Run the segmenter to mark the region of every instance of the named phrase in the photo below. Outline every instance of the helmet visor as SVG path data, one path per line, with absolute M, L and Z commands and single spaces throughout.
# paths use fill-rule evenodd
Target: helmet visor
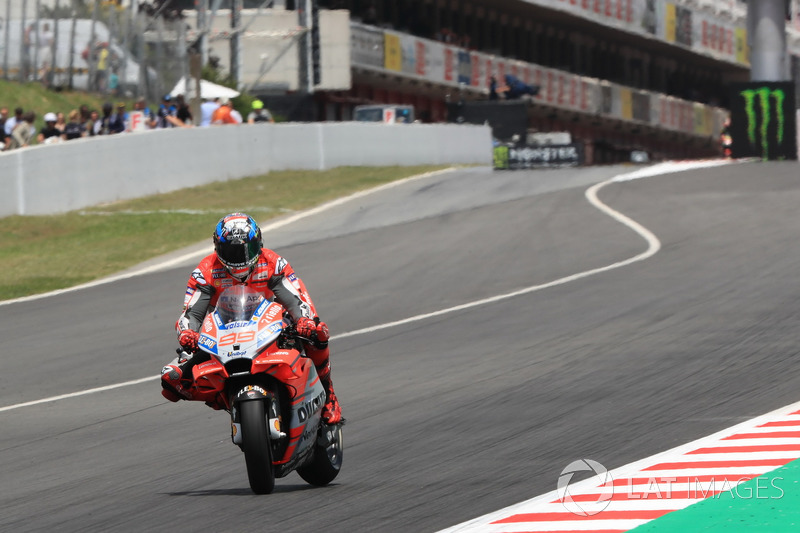
M 242 243 L 219 242 L 217 245 L 217 253 L 220 260 L 224 265 L 230 268 L 239 268 L 252 266 L 257 260 L 261 251 L 258 240 L 254 239 L 250 241 Z

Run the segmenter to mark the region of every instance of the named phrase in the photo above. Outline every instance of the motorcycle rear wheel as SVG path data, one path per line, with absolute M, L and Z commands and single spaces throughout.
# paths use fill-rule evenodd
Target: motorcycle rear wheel
M 301 478 L 310 484 L 317 486 L 326 486 L 336 478 L 341 468 L 343 456 L 343 439 L 342 424 L 338 424 L 333 426 L 323 426 L 319 432 L 327 431 L 332 433 L 330 441 L 327 446 L 319 443 L 315 443 L 314 455 L 312 460 L 307 464 L 297 469 L 297 471 Z
M 275 482 L 270 443 L 266 424 L 265 403 L 261 401 L 244 401 L 239 404 L 241 416 L 242 447 L 245 457 L 250 486 L 255 494 L 268 494 L 273 491 Z

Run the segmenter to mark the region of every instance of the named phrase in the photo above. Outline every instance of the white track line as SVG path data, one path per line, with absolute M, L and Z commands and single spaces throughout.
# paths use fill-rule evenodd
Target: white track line
M 602 188 L 615 182 L 725 164 L 729 161 L 690 161 L 682 162 L 663 163 L 640 171 L 619 175 L 590 187 L 584 195 L 592 205 L 634 231 L 649 243 L 646 251 L 631 258 L 602 267 L 567 276 L 550 282 L 424 314 L 417 315 L 400 320 L 347 332 L 332 336 L 331 341 L 381 330 L 467 309 L 478 305 L 494 303 L 499 301 L 561 285 L 648 259 L 660 251 L 661 243 L 655 235 L 635 221 L 602 203 L 597 197 L 597 192 Z M 356 193 L 347 197 L 335 200 L 261 228 L 263 232 L 270 231 L 303 218 L 316 214 L 354 199 L 412 181 L 454 171 L 454 167 L 444 170 L 427 173 Z M 32 300 L 79 290 L 157 271 L 209 253 L 205 251 L 188 254 L 156 266 L 62 290 L 1 302 L 0 305 Z M 153 380 L 160 379 L 160 374 L 144 378 L 8 406 L 0 407 L 0 412 L 71 398 L 138 384 Z

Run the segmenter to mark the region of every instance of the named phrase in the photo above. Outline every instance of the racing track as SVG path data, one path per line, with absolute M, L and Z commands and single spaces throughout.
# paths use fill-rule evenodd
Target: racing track
M 230 443 L 228 416 L 200 405 L 162 401 L 156 381 L 0 412 L 0 530 L 7 531 L 347 531 L 435 531 L 554 489 L 560 471 L 575 458 L 591 458 L 611 469 L 800 400 L 800 366 L 798 362 L 800 187 L 796 163 L 754 163 L 719 167 L 609 185 L 599 192 L 600 200 L 651 230 L 661 240 L 661 251 L 644 261 L 496 303 L 359 335 L 343 333 L 530 287 L 641 255 L 648 245 L 640 236 L 586 202 L 585 189 L 627 169 L 615 168 L 504 173 L 475 168 L 415 181 L 343 205 L 267 235 L 266 242 L 281 251 L 305 279 L 324 318 L 340 336 L 334 343 L 334 380 L 347 416 L 344 469 L 333 486 L 311 489 L 295 474 L 278 481 L 274 495 L 257 497 L 249 492 L 242 454 Z M 0 407 L 156 375 L 176 344 L 171 328 L 182 300 L 183 285 L 195 259 L 167 270 L 51 297 L 0 306 L 1 360 Z

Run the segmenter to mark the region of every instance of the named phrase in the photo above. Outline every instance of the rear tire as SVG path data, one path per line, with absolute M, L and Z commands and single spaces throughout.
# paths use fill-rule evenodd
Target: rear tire
M 271 448 L 266 424 L 265 401 L 252 400 L 240 402 L 239 407 L 241 415 L 242 447 L 245 457 L 250 486 L 255 494 L 268 494 L 273 491 L 275 480 L 274 471 L 272 465 Z
M 314 454 L 313 459 L 307 464 L 297 469 L 297 471 L 301 478 L 310 484 L 317 486 L 323 486 L 327 485 L 336 478 L 341 468 L 343 457 L 343 439 L 342 424 L 338 424 L 334 426 L 329 426 L 323 425 L 319 432 L 328 431 L 333 432 L 332 441 L 327 447 L 315 442 Z

